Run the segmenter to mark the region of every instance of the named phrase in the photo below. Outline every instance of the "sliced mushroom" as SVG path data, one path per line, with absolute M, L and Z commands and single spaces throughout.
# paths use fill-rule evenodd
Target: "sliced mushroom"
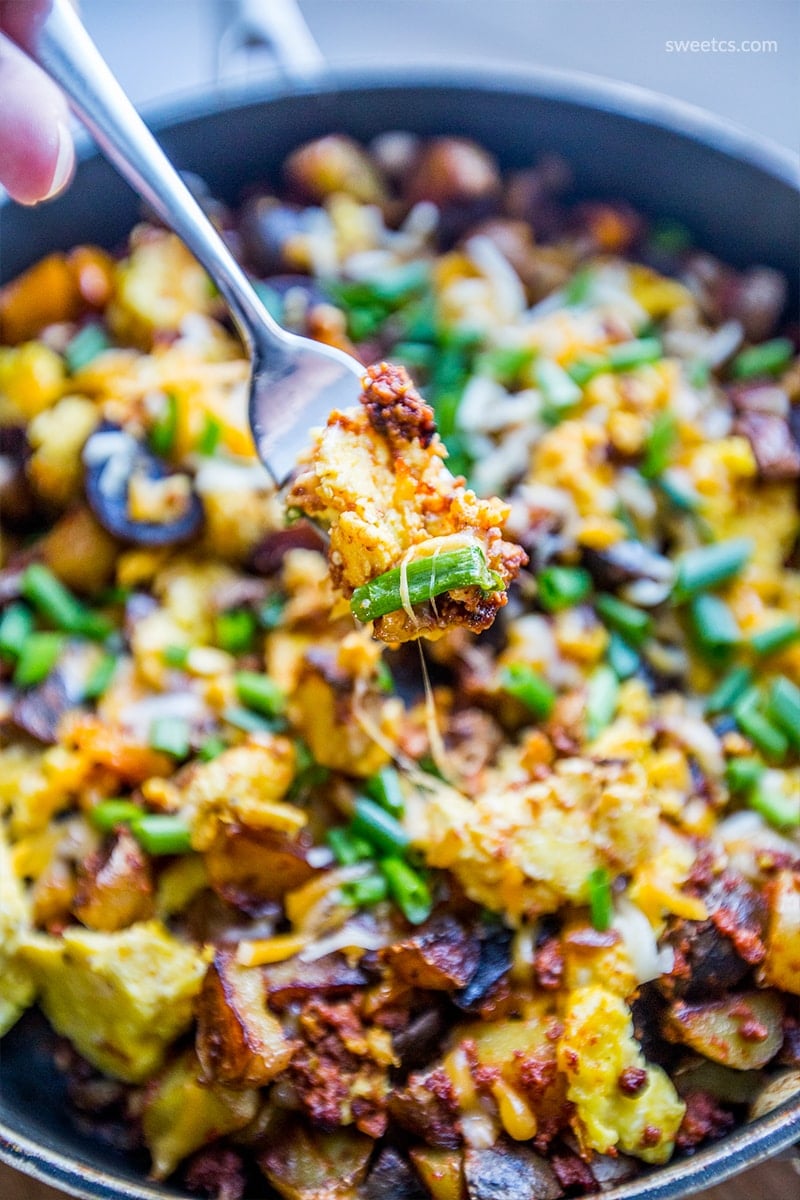
M 480 945 L 480 955 L 477 967 L 466 985 L 452 996 L 458 1007 L 467 1012 L 478 1012 L 486 1002 L 492 991 L 508 972 L 511 966 L 511 950 L 512 932 L 501 925 L 486 926 Z
M 252 198 L 246 203 L 242 211 L 239 226 L 246 256 L 260 274 L 268 275 L 289 269 L 297 265 L 292 259 L 290 249 L 292 239 L 305 234 L 309 227 L 309 210 L 283 203 L 272 196 L 260 195 Z
M 95 657 L 91 648 L 77 643 L 66 647 L 55 667 L 40 685 L 17 693 L 11 711 L 11 719 L 14 725 L 42 743 L 56 744 L 59 723 L 65 714 L 81 703 Z
M 427 1200 L 428 1194 L 408 1162 L 396 1148 L 388 1146 L 381 1151 L 370 1172 L 364 1191 L 364 1200 Z
M 747 438 L 752 448 L 760 478 L 771 481 L 791 481 L 800 478 L 800 445 L 796 442 L 788 421 L 780 416 L 766 412 L 748 411 L 740 414 L 734 425 L 734 432 Z
M 173 521 L 139 521 L 131 517 L 129 509 L 129 490 L 132 476 L 138 475 L 156 483 L 166 479 L 173 473 L 131 434 L 117 425 L 104 421 L 88 439 L 82 452 L 85 474 L 84 486 L 88 503 L 101 525 L 110 533 L 123 540 L 146 546 L 173 545 L 187 541 L 197 534 L 203 522 L 203 510 L 199 498 L 192 491 L 188 496 L 184 511 Z
M 507 1145 L 500 1143 L 488 1149 L 468 1149 L 465 1154 L 464 1169 L 469 1200 L 507 1200 L 512 1197 L 516 1200 L 556 1200 L 565 1195 L 553 1169 L 543 1157 L 522 1145 Z

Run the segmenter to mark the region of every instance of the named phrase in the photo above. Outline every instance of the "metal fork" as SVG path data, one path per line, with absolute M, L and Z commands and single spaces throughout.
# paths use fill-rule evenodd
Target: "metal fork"
M 346 353 L 283 330 L 267 312 L 244 273 L 136 111 L 67 0 L 52 0 L 52 6 L 19 40 L 20 47 L 63 89 L 71 106 L 116 169 L 184 243 L 208 273 L 229 306 L 251 360 L 249 418 L 258 453 L 279 488 L 287 481 L 312 427 L 324 423 L 331 410 L 355 403 L 364 366 Z

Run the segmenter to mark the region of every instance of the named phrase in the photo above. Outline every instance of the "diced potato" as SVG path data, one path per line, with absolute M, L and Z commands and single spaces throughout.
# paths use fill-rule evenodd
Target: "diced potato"
M 293 1125 L 259 1158 L 259 1165 L 270 1183 L 284 1200 L 356 1200 L 358 1186 L 364 1181 L 373 1140 L 350 1129 L 328 1133 L 312 1131 L 301 1125 Z
M 117 266 L 115 297 L 107 311 L 107 318 L 114 333 L 143 347 L 148 348 L 156 331 L 177 331 L 186 317 L 192 314 L 208 312 L 212 301 L 212 289 L 206 274 L 175 234 L 149 230 L 133 247 L 130 257 Z
M 525 1140 L 535 1134 L 538 1125 L 555 1126 L 563 1123 L 568 1113 L 564 1078 L 556 1071 L 556 1049 L 559 1026 L 555 1016 L 544 1004 L 529 1008 L 523 1020 L 508 1019 L 498 1022 L 475 1022 L 458 1028 L 456 1050 L 445 1057 L 444 1066 L 457 1091 L 461 1091 L 463 1081 L 458 1060 L 458 1046 L 473 1042 L 478 1064 L 497 1074 L 502 1087 L 496 1090 L 495 1097 L 501 1124 L 508 1134 L 518 1140 Z M 539 1081 L 532 1087 L 530 1080 Z
M 108 932 L 123 929 L 153 916 L 154 910 L 152 870 L 147 856 L 129 830 L 121 829 L 116 833 L 110 846 L 91 855 L 80 871 L 77 891 L 72 906 L 73 913 L 81 923 L 92 929 Z
M 209 881 L 218 895 L 228 902 L 246 911 L 259 912 L 266 902 L 277 900 L 309 881 L 316 872 L 308 861 L 309 839 L 298 840 L 268 829 L 255 829 L 237 824 L 220 825 L 212 844 L 203 852 Z
M 208 1143 L 243 1128 L 254 1119 L 258 1106 L 258 1093 L 254 1090 L 238 1090 L 202 1082 L 200 1064 L 191 1050 L 168 1066 L 149 1093 L 142 1117 L 143 1134 L 152 1160 L 152 1176 L 159 1180 L 167 1178 L 184 1158 Z
M 766 937 L 766 957 L 763 964 L 762 971 L 765 982 L 782 990 L 800 995 L 800 874 L 786 870 L 778 873 L 768 890 L 769 920 Z
M 197 1054 L 206 1078 L 214 1082 L 236 1086 L 264 1086 L 284 1070 L 293 1056 L 295 1045 L 285 1036 L 279 1020 L 266 1008 L 265 978 L 261 970 L 238 967 L 233 954 L 220 951 L 208 969 L 196 1006 L 197 1022 Z
M 20 936 L 26 931 L 30 924 L 29 906 L 22 887 L 15 876 L 11 855 L 0 826 L 0 1037 L 7 1032 L 26 1008 L 33 1002 L 35 991 L 33 979 L 27 967 L 15 958 Z
M 0 348 L 0 423 L 5 424 L 25 423 L 52 406 L 62 394 L 65 378 L 65 370 L 62 358 L 42 342 L 28 342 L 16 348 Z
M 74 273 L 70 268 L 67 258 L 63 254 L 55 253 L 42 259 L 4 287 L 0 293 L 0 340 L 13 346 L 35 336 L 48 324 L 73 320 L 78 314 L 81 301 Z
M 754 1120 L 772 1111 L 790 1099 L 800 1097 L 800 1070 L 790 1069 L 771 1077 L 759 1093 L 751 1107 L 749 1115 L 749 1120 Z
M 57 1032 L 71 1040 L 80 1053 L 101 1070 L 128 1082 L 140 1082 L 150 1077 L 161 1065 L 167 1048 L 191 1023 L 193 1001 L 200 989 L 207 961 L 197 950 L 176 940 L 158 921 L 134 925 L 120 932 L 104 933 L 69 927 L 59 939 L 29 933 L 21 940 L 20 957 L 29 967 L 38 988 L 43 1010 Z
M 183 793 L 183 808 L 192 829 L 192 844 L 196 850 L 207 850 L 213 843 L 221 826 L 240 823 L 255 829 L 269 829 L 295 836 L 307 822 L 306 814 L 283 800 L 295 774 L 295 756 L 293 744 L 286 738 L 275 736 L 229 749 L 210 762 L 193 767 Z
M 28 436 L 33 452 L 27 468 L 29 477 L 37 494 L 47 503 L 62 509 L 78 499 L 82 492 L 83 470 L 81 455 L 84 444 L 98 423 L 99 413 L 93 402 L 81 396 L 69 395 L 35 417 L 28 426 Z M 105 534 L 106 544 L 111 542 Z
M 753 1070 L 761 1068 L 775 1056 L 783 1041 L 783 1002 L 776 992 L 768 991 L 749 991 L 718 1000 L 694 1003 L 678 1001 L 671 1005 L 665 1017 L 664 1033 L 670 1040 L 688 1045 L 711 1060 L 739 1070 Z
M 71 510 L 61 517 L 42 541 L 41 546 L 44 559 L 58 577 L 71 589 L 91 595 L 98 592 L 109 584 L 113 578 L 118 546 L 114 539 L 100 526 L 87 508 L 80 507 Z
M 630 1010 L 622 999 L 600 986 L 578 988 L 570 997 L 564 1017 L 564 1031 L 558 1046 L 558 1064 L 568 1079 L 567 1096 L 576 1106 L 576 1130 L 583 1148 L 605 1154 L 617 1149 L 651 1163 L 663 1163 L 670 1157 L 685 1108 L 668 1076 L 660 1067 L 647 1063 L 634 1036 Z M 623 1089 L 623 1071 L 635 1072 L 636 1088 L 634 1095 Z
M 353 710 L 353 699 L 338 692 L 318 672 L 306 671 L 291 699 L 290 714 L 319 765 L 360 777 L 370 777 L 390 762 L 390 753 L 372 737 L 362 724 L 378 730 L 381 740 L 393 744 L 397 735 L 402 705 L 395 698 L 364 697 L 363 706 L 366 711 L 361 723 Z
M 433 1200 L 464 1200 L 463 1155 L 460 1150 L 451 1150 L 427 1147 L 413 1147 L 410 1152 L 411 1159 L 419 1175 Z

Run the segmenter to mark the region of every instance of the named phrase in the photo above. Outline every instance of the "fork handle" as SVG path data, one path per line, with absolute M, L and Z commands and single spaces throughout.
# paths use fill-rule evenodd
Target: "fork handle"
M 251 350 L 254 330 L 282 342 L 286 336 L 264 308 L 246 276 L 135 109 L 82 24 L 68 0 L 51 0 L 17 37 L 19 46 L 63 89 L 71 106 L 107 157 L 123 177 L 181 239 L 207 271 L 232 310 L 240 333 Z

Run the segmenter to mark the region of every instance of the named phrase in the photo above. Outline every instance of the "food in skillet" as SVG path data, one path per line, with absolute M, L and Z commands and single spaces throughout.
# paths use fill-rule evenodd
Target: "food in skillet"
M 800 1060 L 800 508 L 800 375 L 782 319 L 784 281 L 762 268 L 737 273 L 692 248 L 678 225 L 648 225 L 621 203 L 568 204 L 566 167 L 552 160 L 503 179 L 485 151 L 462 141 L 388 135 L 368 150 L 335 136 L 302 148 L 287 160 L 283 194 L 253 196 L 238 217 L 204 197 L 281 320 L 363 357 L 366 403 L 320 430 L 294 481 L 292 503 L 331 525 L 331 569 L 317 529 L 285 510 L 252 452 L 245 419 L 246 363 L 205 276 L 168 232 L 141 224 L 119 260 L 89 246 L 48 258 L 0 292 L 0 438 L 3 508 L 0 1007 L 4 1031 L 37 1002 L 60 1039 L 54 1052 L 79 1119 L 119 1145 L 147 1147 L 154 1176 L 223 1200 L 274 1192 L 291 1200 L 403 1197 L 535 1200 L 590 1193 L 725 1134 L 750 1113 L 765 1085 L 796 1089 Z M 417 563 L 476 547 L 503 586 L 476 586 L 497 618 L 488 632 L 471 588 L 417 595 Z M 353 599 L 390 571 L 392 609 L 353 612 Z M 418 650 L 402 643 L 434 633 L 426 651 L 434 701 L 424 694 Z M 362 488 L 351 462 L 381 464 Z M 402 487 L 405 470 L 432 487 Z

